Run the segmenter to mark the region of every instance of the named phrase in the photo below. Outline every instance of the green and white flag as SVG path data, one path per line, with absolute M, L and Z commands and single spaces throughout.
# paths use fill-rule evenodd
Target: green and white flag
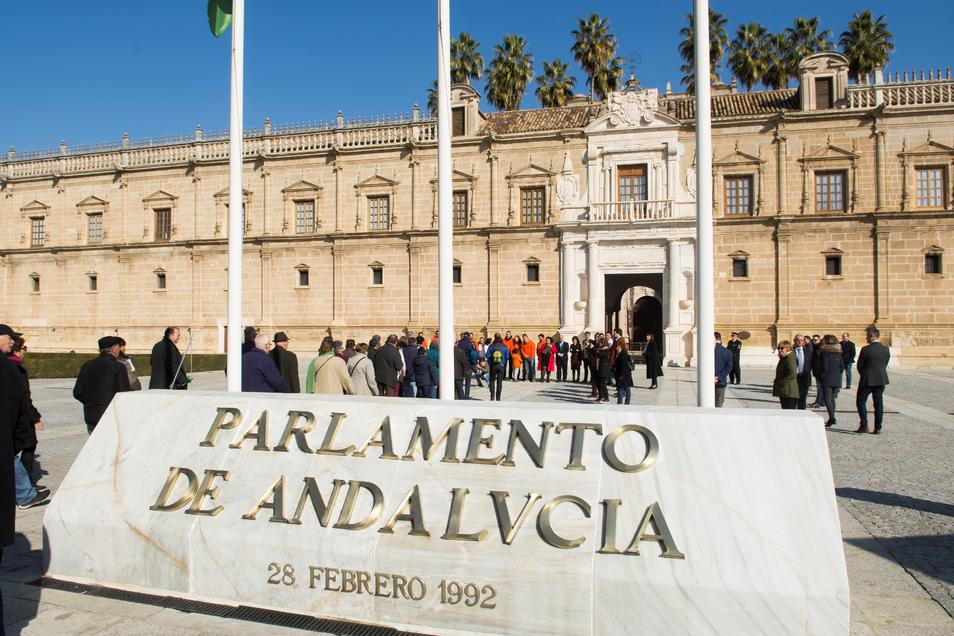
M 227 29 L 232 21 L 232 0 L 208 0 L 208 17 L 210 29 L 212 33 L 215 37 L 220 37 Z

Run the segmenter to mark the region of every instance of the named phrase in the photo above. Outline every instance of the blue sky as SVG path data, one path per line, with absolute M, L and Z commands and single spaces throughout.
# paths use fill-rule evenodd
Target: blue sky
M 3 11 L 2 48 L 5 61 L 0 106 L 0 149 L 32 150 L 55 147 L 62 138 L 72 145 L 116 140 L 125 132 L 136 138 L 189 132 L 199 123 L 208 131 L 228 127 L 228 34 L 217 40 L 209 34 L 205 14 L 206 0 L 171 0 L 148 2 L 98 0 L 94 2 L 6 2 Z M 434 27 L 436 2 L 321 2 L 301 0 L 247 0 L 245 126 L 259 126 L 267 115 L 275 123 L 332 119 L 340 108 L 347 117 L 409 112 L 413 103 L 425 104 L 427 87 L 436 75 Z M 582 93 L 586 82 L 572 58 L 570 33 L 579 18 L 594 12 L 608 18 L 625 57 L 634 52 L 641 58 L 636 73 L 643 86 L 663 88 L 668 80 L 679 90 L 678 32 L 692 3 L 687 0 L 668 4 L 614 0 L 599 1 L 451 0 L 451 32 L 469 31 L 479 42 L 488 63 L 494 46 L 508 32 L 524 36 L 534 57 L 535 75 L 542 72 L 542 62 L 558 58 L 570 64 Z M 789 26 L 796 16 L 820 16 L 823 27 L 832 30 L 836 40 L 853 13 L 866 9 L 886 16 L 897 47 L 888 70 L 954 65 L 950 28 L 954 22 L 954 1 L 924 0 L 916 5 L 897 1 L 811 0 L 790 3 L 723 0 L 711 5 L 729 19 L 730 36 L 740 23 L 756 19 L 774 32 Z M 524 108 L 537 106 L 532 84 L 524 100 Z

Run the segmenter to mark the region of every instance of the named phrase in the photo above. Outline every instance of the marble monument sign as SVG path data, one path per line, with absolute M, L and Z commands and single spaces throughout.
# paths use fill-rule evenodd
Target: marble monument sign
M 44 527 L 48 577 L 233 605 L 257 606 L 438 634 L 848 634 L 848 584 L 826 440 L 818 417 L 803 412 L 460 402 L 363 398 L 151 391 L 118 395 L 75 462 L 45 514 Z

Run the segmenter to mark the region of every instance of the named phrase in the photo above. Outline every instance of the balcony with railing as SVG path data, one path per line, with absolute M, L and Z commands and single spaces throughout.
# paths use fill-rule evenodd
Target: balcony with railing
M 847 86 L 848 109 L 868 109 L 880 106 L 893 107 L 936 105 L 954 105 L 954 81 L 949 67 L 942 78 L 942 70 L 938 69 L 921 70 L 920 75 L 912 70 L 910 77 L 907 71 L 894 73 L 893 82 L 889 74 L 886 81 L 880 81 L 876 78 L 875 83 L 861 83 Z
M 642 200 L 619 202 L 598 202 L 583 206 L 564 207 L 560 220 L 564 223 L 642 223 L 663 220 L 675 219 L 673 202 L 670 198 L 658 200 Z

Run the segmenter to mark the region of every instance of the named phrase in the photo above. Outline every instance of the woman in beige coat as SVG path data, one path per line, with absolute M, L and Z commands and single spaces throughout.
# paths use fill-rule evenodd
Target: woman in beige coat
M 339 395 L 344 394 L 352 395 L 356 392 L 349 376 L 346 364 L 343 359 L 335 355 L 333 338 L 325 337 L 321 344 L 318 357 L 314 360 L 314 393 L 319 394 Z
M 359 395 L 378 395 L 378 391 L 373 362 L 367 357 L 368 345 L 363 343 L 357 345 L 356 352 L 349 360 L 347 364 L 347 370 L 354 387 L 354 394 Z

